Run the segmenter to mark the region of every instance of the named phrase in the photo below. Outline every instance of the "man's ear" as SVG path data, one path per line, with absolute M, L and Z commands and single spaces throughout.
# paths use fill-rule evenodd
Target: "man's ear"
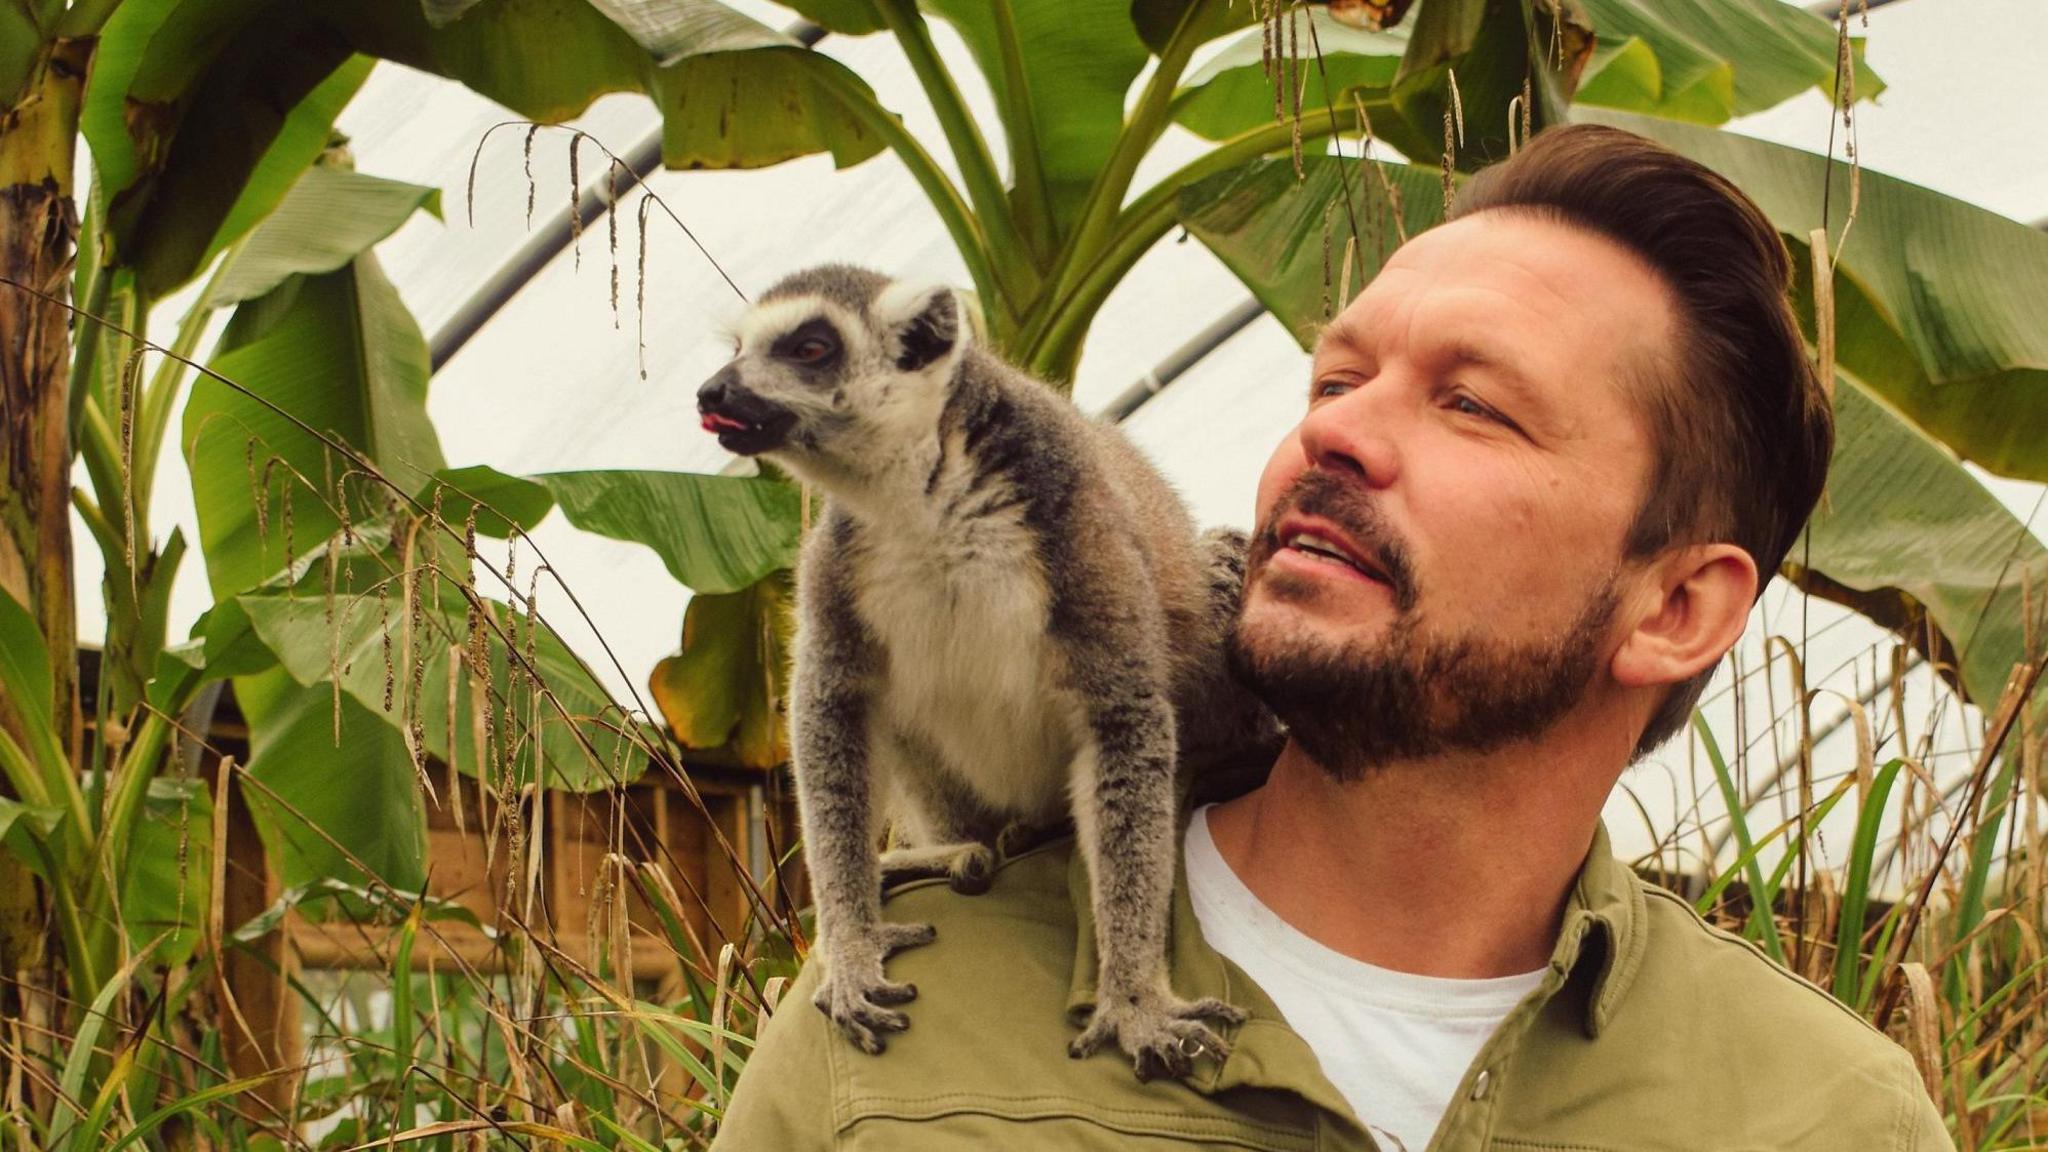
M 1614 654 L 1611 670 L 1616 681 L 1625 687 L 1657 687 L 1682 683 L 1712 666 L 1738 641 L 1745 627 L 1760 582 L 1754 559 L 1744 550 L 1731 544 L 1705 544 L 1673 548 L 1647 566 L 1639 619 Z
M 956 293 L 948 287 L 916 287 L 892 284 L 876 303 L 875 312 L 888 335 L 892 359 L 899 370 L 908 372 L 926 369 L 951 355 L 966 343 L 961 324 L 961 306 Z

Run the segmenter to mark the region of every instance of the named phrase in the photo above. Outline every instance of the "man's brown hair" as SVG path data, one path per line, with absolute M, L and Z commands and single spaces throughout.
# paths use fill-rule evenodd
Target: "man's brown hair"
M 1652 366 L 1639 383 L 1656 457 L 1650 488 L 1627 537 L 1627 555 L 1641 558 L 1673 544 L 1728 542 L 1745 549 L 1755 561 L 1761 583 L 1779 568 L 1820 496 L 1833 448 L 1833 416 L 1787 297 L 1792 269 L 1785 244 L 1761 210 L 1733 184 L 1709 169 L 1631 132 L 1597 125 L 1569 125 L 1542 132 L 1508 160 L 1479 172 L 1459 193 L 1451 219 L 1493 210 L 1532 215 L 1602 235 L 1636 254 L 1658 273 L 1677 300 L 1679 329 L 1667 363 Z M 1634 754 L 1643 755 L 1682 728 L 1713 673 L 1711 668 L 1668 692 L 1638 741 Z

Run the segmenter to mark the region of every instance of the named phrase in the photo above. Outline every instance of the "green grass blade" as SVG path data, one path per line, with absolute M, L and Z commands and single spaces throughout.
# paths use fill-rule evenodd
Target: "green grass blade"
M 1740 793 L 1716 740 L 1703 715 L 1695 709 L 1691 722 L 1706 751 L 1724 800 L 1740 854 L 1748 861 L 1743 869 L 1750 887 L 1751 902 L 1748 932 L 1773 959 L 1782 965 L 1786 963 L 1786 956 L 1772 912 L 1776 889 L 1767 885 L 1755 858 L 1755 849 L 1743 809 Z
M 76 1132 L 79 1140 L 89 1141 L 94 1134 L 78 1127 L 81 1116 L 75 1114 L 77 1102 L 84 1097 L 86 1083 L 98 1054 L 100 1036 L 105 1030 L 113 1003 L 126 988 L 136 972 L 152 954 L 165 937 L 161 935 L 143 947 L 98 991 L 81 1022 L 59 1080 L 60 1102 L 51 1122 L 47 1143 L 50 1148 L 69 1147 Z
M 231 1081 L 192 1093 L 143 1117 L 135 1126 L 107 1148 L 105 1152 L 119 1152 L 156 1131 L 164 1122 L 177 1116 L 203 1108 L 218 1101 L 250 1091 L 275 1078 L 291 1074 L 295 1070 L 284 1069 L 253 1077 Z
M 1841 910 L 1837 933 L 1835 974 L 1832 991 L 1837 998 L 1851 1004 L 1862 1003 L 1860 951 L 1870 893 L 1871 873 L 1877 840 L 1891 792 L 1903 765 L 1903 760 L 1893 759 L 1883 766 L 1876 775 L 1859 813 L 1848 871 L 1843 888 Z

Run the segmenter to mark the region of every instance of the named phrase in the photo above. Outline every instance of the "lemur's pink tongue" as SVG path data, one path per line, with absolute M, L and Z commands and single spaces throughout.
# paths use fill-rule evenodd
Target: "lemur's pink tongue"
M 706 431 L 717 432 L 723 430 L 745 430 L 750 426 L 743 422 L 714 413 L 707 412 L 702 414 L 702 426 Z

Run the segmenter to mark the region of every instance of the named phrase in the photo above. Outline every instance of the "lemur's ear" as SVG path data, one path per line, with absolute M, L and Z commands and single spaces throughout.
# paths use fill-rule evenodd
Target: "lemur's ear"
M 964 344 L 960 305 L 956 292 L 946 287 L 911 288 L 906 286 L 891 286 L 877 303 L 876 312 L 886 327 L 896 367 L 902 371 L 918 371 L 927 368 L 948 356 Z

